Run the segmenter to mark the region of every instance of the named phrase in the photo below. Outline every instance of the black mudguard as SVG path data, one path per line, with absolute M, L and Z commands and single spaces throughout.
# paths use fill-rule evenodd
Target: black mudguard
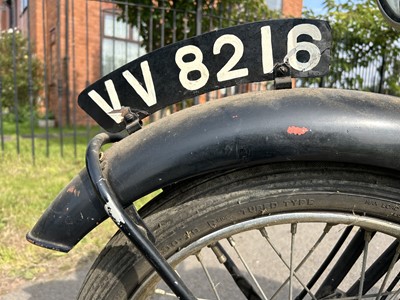
M 112 146 L 105 155 L 103 172 L 125 208 L 133 201 L 155 190 L 194 176 L 211 172 L 274 162 L 299 161 L 319 161 L 346 162 L 400 170 L 400 102 L 398 98 L 376 94 L 351 91 L 320 89 L 296 89 L 245 94 L 211 102 L 179 112 L 147 126 Z M 28 235 L 28 240 L 41 246 L 67 252 L 89 232 L 107 217 L 100 200 L 98 200 L 87 174 L 83 169 L 57 197 Z

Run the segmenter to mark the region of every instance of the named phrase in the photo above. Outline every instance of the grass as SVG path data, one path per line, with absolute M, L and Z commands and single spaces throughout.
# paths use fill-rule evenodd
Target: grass
M 0 295 L 10 291 L 14 285 L 27 280 L 33 280 L 51 274 L 56 274 L 71 270 L 79 263 L 93 259 L 116 230 L 115 226 L 108 220 L 101 224 L 74 248 L 70 253 L 66 254 L 48 250 L 32 245 L 26 241 L 25 236 L 58 193 L 84 166 L 84 157 L 87 141 L 85 129 L 81 129 L 78 135 L 76 147 L 72 135 L 65 136 L 63 151 L 65 157 L 60 157 L 61 149 L 58 137 L 49 140 L 49 157 L 46 157 L 46 139 L 34 138 L 35 160 L 32 159 L 32 139 L 20 137 L 20 154 L 18 155 L 16 150 L 17 136 L 6 129 L 6 141 L 0 155 L 0 276 Z M 52 129 L 50 133 L 55 136 L 58 129 Z M 140 202 L 148 201 L 144 199 Z M 10 124 L 6 125 L 11 128 Z

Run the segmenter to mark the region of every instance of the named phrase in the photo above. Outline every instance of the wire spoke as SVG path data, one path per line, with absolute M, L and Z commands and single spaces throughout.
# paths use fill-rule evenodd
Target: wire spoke
M 320 267 L 315 273 L 308 283 L 307 286 L 308 289 L 311 289 L 321 276 L 323 273 L 327 268 L 334 258 L 347 239 L 353 228 L 353 226 L 347 226 L 338 240 L 328 255 L 323 262 Z M 299 295 L 294 299 L 297 300 L 301 300 L 306 296 L 307 292 L 304 288 Z
M 301 268 L 308 260 L 313 253 L 319 246 L 329 232 L 333 225 L 329 224 L 327 224 L 324 229 L 322 233 L 318 239 L 310 249 L 307 254 L 306 254 L 302 260 L 295 269 L 294 272 L 298 272 Z M 288 277 L 277 290 L 271 298 L 271 300 L 273 300 L 275 297 L 289 281 L 291 277 Z
M 297 231 L 297 224 L 295 223 L 293 224 L 291 224 L 291 244 L 290 263 L 290 271 L 289 290 L 289 299 L 292 300 L 293 298 L 293 276 L 294 272 L 293 261 L 293 257 L 295 242 L 295 238 Z
M 236 243 L 232 237 L 230 237 L 229 236 L 228 241 L 237 254 L 239 258 L 243 264 L 247 271 L 250 276 L 257 287 L 262 296 L 265 300 L 269 300 L 268 299 L 265 294 L 260 285 L 255 277 L 253 273 L 250 269 L 248 265 L 244 259 L 240 252 L 236 246 Z
M 394 293 L 390 299 L 391 300 L 393 299 L 394 300 L 398 299 L 398 297 L 400 294 L 400 289 L 398 290 Z
M 389 286 L 387 290 L 388 291 L 392 291 L 399 281 L 400 279 L 400 273 L 398 273 L 396 277 L 393 280 Z M 384 300 L 388 297 L 386 296 L 384 296 L 383 295 L 382 300 Z
M 228 254 L 219 242 L 216 243 L 210 246 L 210 247 L 214 253 L 220 263 L 223 264 L 240 290 L 245 295 L 247 299 L 261 300 L 261 298 L 248 280 L 242 273 Z
M 282 255 L 272 242 L 265 228 L 261 228 L 260 231 L 262 235 L 267 241 L 277 255 L 286 267 L 290 270 L 290 266 L 289 265 L 285 260 Z M 293 272 L 293 275 L 303 287 L 306 291 L 312 298 L 313 300 L 317 300 L 317 299 L 314 295 L 309 289 L 300 279 L 297 275 L 296 272 Z
M 368 255 L 369 243 L 371 239 L 371 233 L 367 231 L 366 230 L 364 237 L 365 242 L 364 249 L 363 260 L 361 274 L 360 279 L 360 283 L 358 295 L 358 300 L 362 300 L 364 281 Z
M 383 293 L 383 291 L 386 285 L 390 275 L 393 269 L 395 264 L 399 258 L 400 252 L 400 244 L 399 244 L 396 249 L 396 251 L 395 255 L 394 255 L 390 265 L 383 282 L 381 286 L 377 296 L 375 300 L 379 300 Z M 397 241 L 396 241 L 397 243 L 399 242 Z
M 375 286 L 380 279 L 384 277 L 385 273 L 387 275 L 390 269 L 394 268 L 390 266 L 395 264 L 399 257 L 394 261 L 393 260 L 396 256 L 396 251 L 399 246 L 399 242 L 396 240 L 390 244 L 385 251 L 369 266 L 368 270 L 366 270 L 365 275 L 363 282 L 362 293 L 365 294 L 373 287 Z M 357 280 L 348 290 L 345 294 L 348 296 L 354 296 L 359 294 L 360 289 L 361 281 Z M 386 281 L 388 277 L 386 276 Z M 386 283 L 384 284 L 386 287 Z M 381 286 L 382 289 L 382 283 Z
M 339 299 L 342 300 L 358 300 L 358 295 L 354 296 L 346 297 L 337 298 Z M 376 297 L 378 294 L 374 293 L 376 294 L 372 294 L 364 295 L 363 294 L 362 299 L 368 299 Z M 396 296 L 396 295 L 399 291 L 395 292 L 388 292 L 382 293 L 381 297 L 382 296 L 386 296 L 385 297 L 393 295 Z M 334 295 L 329 295 L 319 300 L 329 300 L 333 299 Z
M 360 228 L 357 232 L 352 238 L 350 242 L 345 249 L 320 286 L 316 293 L 316 298 L 323 298 L 334 293 L 339 285 L 340 285 L 349 272 L 363 252 L 364 248 L 365 240 L 364 242 L 365 230 Z M 358 287 L 354 294 L 350 295 L 356 295 L 358 291 Z M 372 237 L 376 233 L 371 233 Z
M 207 268 L 204 263 L 200 252 L 196 254 L 196 257 L 198 261 L 199 261 L 211 286 L 214 293 L 217 299 L 220 300 L 219 294 L 218 293 L 216 289 L 216 286 L 213 281 L 211 277 Z

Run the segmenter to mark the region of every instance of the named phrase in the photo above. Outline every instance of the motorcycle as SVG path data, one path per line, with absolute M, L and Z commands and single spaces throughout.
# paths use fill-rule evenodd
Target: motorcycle
M 301 19 L 286 19 L 252 23 L 215 31 L 170 45 L 143 56 L 118 69 L 86 88 L 78 98 L 79 105 L 108 132 L 95 136 L 87 147 L 86 166 L 60 193 L 26 237 L 31 243 L 66 253 L 103 220 L 110 217 L 120 229 L 104 248 L 87 275 L 78 299 L 134 299 L 178 297 L 184 299 L 339 299 L 399 299 L 400 218 L 400 137 L 400 100 L 395 97 L 355 91 L 324 89 L 292 89 L 292 77 L 322 77 L 328 70 L 331 40 L 329 25 L 324 21 Z M 142 128 L 142 119 L 168 106 L 210 91 L 240 84 L 274 79 L 275 90 L 237 95 L 189 108 L 171 115 Z M 398 27 L 400 15 L 395 2 L 380 0 L 379 5 L 384 15 Z M 133 204 L 135 200 L 156 190 L 163 191 L 137 212 Z M 100 147 L 113 142 L 112 147 L 103 153 Z

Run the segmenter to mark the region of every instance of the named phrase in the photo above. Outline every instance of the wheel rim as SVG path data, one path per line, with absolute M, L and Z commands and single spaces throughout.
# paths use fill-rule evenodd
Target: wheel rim
M 396 281 L 400 274 L 400 267 L 396 265 L 400 251 L 398 240 L 400 236 L 400 225 L 374 218 L 352 214 L 329 212 L 299 212 L 265 216 L 232 225 L 204 236 L 169 258 L 169 262 L 177 268 L 178 272 L 199 299 L 246 299 L 242 288 L 238 288 L 227 296 L 222 293 L 231 288 L 220 285 L 236 286 L 224 263 L 218 263 L 217 256 L 226 248 L 230 248 L 224 257 L 234 258 L 234 265 L 239 265 L 239 272 L 251 286 L 252 291 L 260 299 L 367 299 L 399 299 L 400 291 Z M 168 299 L 174 296 L 162 283 L 155 287 L 155 283 L 159 280 L 157 274 L 153 273 L 136 291 L 132 299 L 147 298 L 149 291 L 156 291 L 155 298 Z M 320 246 L 324 243 L 330 253 L 336 246 L 338 237 L 343 237 L 345 231 L 350 232 L 336 254 L 313 286 L 309 287 L 313 277 L 329 255 Z M 258 254 L 241 252 L 255 242 L 254 238 L 247 240 L 243 237 L 244 233 L 258 234 L 257 242 L 263 243 Z M 342 266 L 341 256 L 346 261 L 350 249 L 357 248 L 359 253 L 352 266 Z M 333 274 L 338 268 L 345 276 L 339 284 L 327 284 L 326 281 L 337 281 L 342 275 Z M 220 281 L 217 269 L 225 271 L 224 281 Z M 281 238 L 280 230 L 289 232 L 288 237 Z M 203 279 L 193 280 L 199 272 L 203 273 Z M 387 272 L 376 271 L 384 263 Z M 268 262 L 273 260 L 280 264 L 279 268 Z M 193 264 L 194 256 L 198 263 L 197 268 Z M 188 270 L 189 275 L 183 275 L 183 270 Z M 267 280 L 272 280 L 273 284 L 266 284 Z M 371 282 L 377 279 L 370 289 Z M 217 241 L 224 241 L 223 245 Z

